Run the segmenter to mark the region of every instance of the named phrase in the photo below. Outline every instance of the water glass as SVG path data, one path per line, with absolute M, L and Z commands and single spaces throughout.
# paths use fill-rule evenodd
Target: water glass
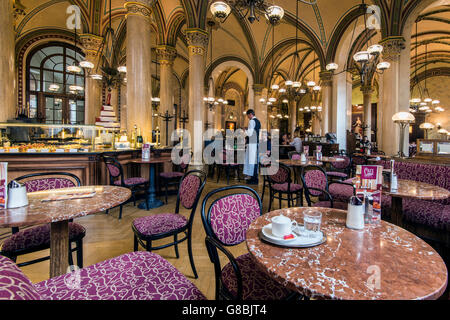
M 306 233 L 309 237 L 315 237 L 319 236 L 320 227 L 321 227 L 322 214 L 320 211 L 312 209 L 308 209 L 303 212 L 304 224 L 304 229 Z

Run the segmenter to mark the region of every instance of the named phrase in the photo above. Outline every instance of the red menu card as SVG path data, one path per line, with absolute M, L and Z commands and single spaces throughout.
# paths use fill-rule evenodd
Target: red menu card
M 369 223 L 377 222 L 377 221 L 381 220 L 381 199 L 382 189 L 383 175 L 382 177 L 383 170 L 383 166 L 369 165 L 358 165 L 356 172 L 356 180 L 355 182 L 356 194 L 363 194 L 372 196 L 373 200 L 373 209 L 371 214 Z

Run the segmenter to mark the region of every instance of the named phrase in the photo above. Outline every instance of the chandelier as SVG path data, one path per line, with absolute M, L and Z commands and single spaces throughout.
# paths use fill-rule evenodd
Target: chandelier
M 98 71 L 100 63 L 97 64 L 97 68 L 94 70 L 95 66 L 94 62 L 85 59 L 77 65 L 75 63 L 72 65 L 67 67 L 67 71 L 73 73 L 80 73 L 83 68 L 92 79 L 101 81 L 104 80 L 108 86 L 113 86 L 122 82 L 126 83 L 126 74 L 127 70 L 126 66 L 112 67 L 118 62 L 117 50 L 114 50 L 117 41 L 114 30 L 112 27 L 112 15 L 111 0 L 109 3 L 109 25 L 106 30 L 106 32 L 101 44 L 98 49 L 96 56 L 103 60 L 103 66 Z M 104 54 L 105 51 L 112 54 L 108 58 L 108 54 Z M 75 27 L 75 44 L 76 42 L 76 25 Z
M 386 70 L 390 68 L 390 63 L 381 59 L 381 54 L 383 50 L 383 46 L 379 44 L 370 45 L 369 30 L 367 26 L 367 21 L 366 16 L 368 7 L 363 0 L 360 9 L 363 13 L 364 19 L 364 32 L 366 35 L 365 45 L 366 43 L 366 49 L 358 52 L 353 55 L 355 67 L 354 69 L 350 68 L 346 65 L 343 71 L 334 74 L 339 74 L 344 72 L 357 73 L 360 75 L 361 85 L 370 85 L 374 74 L 377 73 L 381 74 Z M 332 62 L 326 65 L 326 70 L 332 72 L 336 71 L 339 67 L 338 63 Z M 353 44 L 353 38 L 359 18 L 359 16 L 355 21 L 355 23 L 350 44 Z M 373 10 L 371 14 L 376 14 Z M 351 51 L 351 45 L 349 49 Z
M 415 55 L 416 66 L 414 72 L 414 80 L 418 89 L 419 97 L 415 97 L 410 100 L 410 106 L 409 110 L 413 113 L 419 112 L 423 112 L 427 114 L 432 112 L 436 112 L 438 113 L 446 110 L 440 105 L 440 100 L 432 98 L 427 87 L 427 76 L 428 54 L 428 43 L 425 43 L 425 53 L 424 74 L 425 72 L 424 81 L 424 88 L 421 87 L 420 82 L 417 76 L 418 56 L 418 40 L 416 40 Z M 416 21 L 416 36 L 418 33 L 418 21 Z M 413 96 L 413 88 L 411 94 Z
M 203 100 L 210 111 L 212 111 L 214 107 L 220 105 L 218 104 L 227 105 L 228 101 L 222 98 L 215 99 L 215 89 L 214 80 L 212 76 L 212 74 L 209 78 L 207 92 L 208 90 L 208 96 L 204 97 Z M 215 25 L 214 21 L 210 20 L 209 22 L 208 20 L 208 25 L 210 28 L 210 47 L 211 45 L 210 52 L 210 64 L 212 67 L 213 59 L 213 28 Z
M 213 16 L 222 23 L 226 21 L 233 8 L 238 12 L 241 17 L 247 18 L 250 23 L 260 20 L 260 15 L 264 15 L 271 24 L 275 24 L 280 22 L 284 15 L 284 10 L 282 7 L 272 4 L 268 4 L 269 0 L 229 0 L 225 1 L 214 1 L 211 3 L 210 10 Z M 310 4 L 315 4 L 316 0 L 313 2 L 307 2 L 303 0 L 298 0 Z

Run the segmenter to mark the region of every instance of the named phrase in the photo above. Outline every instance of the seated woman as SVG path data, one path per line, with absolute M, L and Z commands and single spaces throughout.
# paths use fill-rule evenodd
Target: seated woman
M 293 135 L 294 137 L 293 141 L 289 143 L 291 144 L 290 145 L 295 147 L 296 152 L 302 153 L 302 141 L 300 137 L 300 132 L 299 130 L 295 130 Z
M 286 133 L 282 135 L 281 140 L 281 145 L 289 145 L 289 141 L 288 136 Z

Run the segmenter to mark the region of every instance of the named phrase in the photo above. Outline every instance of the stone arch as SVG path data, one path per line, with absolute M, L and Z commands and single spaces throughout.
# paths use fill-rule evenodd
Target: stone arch
M 246 75 L 248 80 L 248 86 L 249 90 L 248 95 L 248 104 L 250 108 L 254 108 L 254 94 L 253 85 L 255 84 L 254 75 L 250 66 L 246 63 L 242 59 L 234 57 L 227 57 L 225 61 L 219 62 L 212 65 L 213 69 L 211 71 L 211 65 L 205 76 L 206 84 L 210 76 L 212 76 L 215 83 L 222 70 L 228 67 L 234 67 L 238 68 L 243 71 Z

